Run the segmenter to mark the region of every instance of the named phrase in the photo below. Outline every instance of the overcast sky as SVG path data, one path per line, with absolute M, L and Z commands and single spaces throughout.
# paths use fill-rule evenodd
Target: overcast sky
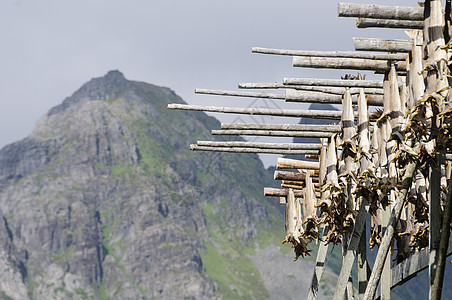
M 118 69 L 129 79 L 147 82 L 171 88 L 189 104 L 218 105 L 248 107 L 253 100 L 226 98 L 193 94 L 194 88 L 208 88 L 236 90 L 238 82 L 256 82 L 281 81 L 283 77 L 312 77 L 335 78 L 352 71 L 334 71 L 291 68 L 291 58 L 250 53 L 253 46 L 305 50 L 353 50 L 352 36 L 369 37 L 406 38 L 402 30 L 378 29 L 356 29 L 354 19 L 337 18 L 337 1 L 270 0 L 78 0 L 1 0 L 0 5 L 0 77 L 0 147 L 26 137 L 31 131 L 36 121 L 52 107 L 60 103 L 91 78 L 105 75 L 109 70 Z M 395 1 L 383 0 L 361 0 L 353 2 L 393 5 Z M 415 6 L 417 1 L 399 0 L 396 5 Z M 215 114 L 220 120 L 227 121 L 238 116 L 226 116 Z M 275 118 L 274 123 L 299 121 Z M 279 102 L 273 105 L 289 108 L 296 108 Z M 268 105 L 259 100 L 254 106 Z

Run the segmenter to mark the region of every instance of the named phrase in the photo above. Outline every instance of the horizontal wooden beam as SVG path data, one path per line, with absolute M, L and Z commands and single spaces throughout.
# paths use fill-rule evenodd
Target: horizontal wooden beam
M 289 191 L 288 189 L 274 188 L 265 187 L 264 190 L 264 196 L 277 197 L 284 197 L 288 196 Z M 295 197 L 302 197 L 303 195 L 304 194 L 300 191 L 296 190 L 294 193 Z
M 317 57 L 345 58 L 355 58 L 377 60 L 405 60 L 406 56 L 403 54 L 389 54 L 373 53 L 350 51 L 321 51 L 299 50 L 275 49 L 271 48 L 267 48 L 253 47 L 252 50 L 253 53 L 280 55 L 298 56 Z
M 200 151 L 221 152 L 244 153 L 268 154 L 294 155 L 314 154 L 320 152 L 317 150 L 292 150 L 278 149 L 256 148 L 251 148 L 229 147 L 218 147 L 200 146 L 193 144 L 189 146 L 191 151 Z
M 290 85 L 282 83 L 273 82 L 269 83 L 241 83 L 237 86 L 242 89 L 291 89 L 307 91 L 319 92 L 331 94 L 343 95 L 345 92 L 345 87 L 329 86 L 319 86 L 297 85 Z M 368 95 L 383 95 L 384 93 L 383 88 L 364 88 L 365 94 Z M 349 91 L 352 95 L 360 93 L 360 88 L 350 88 Z
M 283 83 L 286 85 L 296 85 L 319 86 L 323 86 L 346 87 L 353 87 L 357 88 L 361 87 L 366 88 L 383 88 L 383 81 L 379 80 L 353 80 L 331 79 L 326 79 L 304 78 L 284 78 Z
M 267 130 L 290 131 L 304 131 L 327 132 L 336 133 L 341 132 L 341 125 L 326 125 L 304 124 L 269 124 L 247 123 L 221 123 L 221 129 L 251 130 Z
M 359 28 L 382 28 L 403 29 L 423 29 L 424 25 L 423 21 L 398 20 L 385 19 L 356 18 L 356 26 Z
M 371 71 L 382 72 L 386 71 L 390 69 L 390 61 L 384 60 L 370 60 L 366 59 L 346 58 L 317 57 L 316 57 L 311 57 L 293 56 L 293 67 L 317 68 L 336 69 L 359 70 L 366 70 Z M 396 69 L 399 71 L 406 71 L 406 61 L 397 61 L 396 64 Z
M 229 130 L 211 130 L 212 135 L 234 135 L 257 136 L 262 136 L 285 137 L 296 137 L 317 138 L 327 138 L 331 137 L 334 133 L 330 132 L 311 131 L 296 131 L 274 130 L 238 130 L 233 129 Z
M 277 160 L 277 164 L 276 169 L 306 169 L 319 170 L 320 166 L 319 162 L 314 162 L 308 161 L 298 160 L 283 158 L 278 158 Z
M 355 50 L 372 51 L 398 52 L 410 52 L 414 43 L 410 40 L 394 39 L 367 38 L 360 38 L 354 37 L 353 39 Z
M 303 181 L 306 179 L 306 175 L 305 173 L 297 172 L 293 172 L 276 170 L 274 173 L 274 179 L 277 180 L 284 180 L 299 181 Z
M 254 98 L 276 99 L 285 99 L 285 95 L 283 94 L 269 93 L 260 93 L 252 92 L 236 91 L 218 90 L 208 89 L 195 89 L 195 93 L 200 94 L 218 95 L 223 96 L 249 97 Z
M 402 262 L 392 267 L 392 283 L 391 288 L 393 288 L 404 283 L 415 276 L 419 272 L 425 269 L 429 266 L 429 253 L 427 248 L 424 248 L 409 257 Z M 452 255 L 452 239 L 450 239 L 448 248 L 447 252 L 447 256 Z
M 311 143 L 313 144 L 303 143 L 275 143 L 253 142 L 231 141 L 198 141 L 197 144 L 198 146 L 219 147 L 234 147 L 251 148 L 274 149 L 297 150 L 318 150 L 321 148 L 321 144 L 317 144 Z
M 316 92 L 301 91 L 297 90 L 287 89 L 285 93 L 285 100 L 288 102 L 316 103 L 333 104 L 342 104 L 342 95 L 338 95 Z M 383 95 L 366 95 L 367 104 L 371 106 L 383 106 Z M 352 95 L 352 102 L 357 105 L 359 95 Z
M 212 90 L 210 89 L 196 89 L 194 93 L 203 94 L 226 96 L 246 97 L 270 99 L 283 99 L 289 102 L 321 103 L 330 104 L 342 104 L 342 95 L 336 95 L 328 93 L 313 91 L 303 91 L 291 89 L 286 90 L 285 94 L 265 93 L 248 92 L 238 91 Z M 376 106 L 383 106 L 383 95 L 373 95 L 369 94 L 367 97 L 367 101 L 369 105 Z M 358 96 L 354 94 L 353 100 L 356 105 Z
M 341 120 L 342 111 L 322 110 L 299 110 L 279 109 L 257 108 L 244 108 L 228 107 L 206 106 L 195 105 L 179 104 L 173 104 L 175 103 L 166 105 L 168 109 L 178 110 L 197 111 L 240 114 L 255 115 L 282 116 L 280 117 L 295 117 L 299 118 L 303 117 L 308 118 L 328 119 L 335 120 Z
M 423 21 L 423 8 L 421 7 L 390 6 L 367 4 L 343 3 L 338 3 L 338 17 L 359 17 L 363 18 L 384 19 L 410 20 L 419 21 Z

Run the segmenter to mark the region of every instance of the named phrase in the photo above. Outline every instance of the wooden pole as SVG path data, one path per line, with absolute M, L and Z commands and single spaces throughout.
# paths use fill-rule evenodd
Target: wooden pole
M 374 51 L 397 52 L 410 52 L 412 48 L 413 43 L 412 41 L 397 39 L 391 39 L 369 38 L 359 38 L 353 37 L 354 46 L 355 50 L 360 51 Z
M 342 87 L 315 86 L 299 85 L 287 85 L 283 83 L 271 82 L 267 83 L 263 82 L 264 83 L 241 83 L 237 86 L 242 89 L 291 89 L 304 91 L 319 92 L 323 93 L 339 95 L 343 95 L 346 90 Z M 383 95 L 383 90 L 380 88 L 366 88 L 365 90 L 366 94 L 371 95 Z M 351 95 L 359 94 L 359 88 L 351 88 L 350 91 Z
M 304 124 L 270 124 L 236 123 L 221 123 L 221 129 L 226 129 L 249 130 L 269 130 L 300 131 L 311 131 L 327 132 L 336 133 L 341 131 L 341 125 L 326 125 Z
M 444 279 L 445 266 L 449 243 L 451 227 L 450 226 L 452 219 L 452 187 L 451 180 L 449 180 L 449 184 L 448 195 L 444 212 L 440 242 L 438 250 L 437 259 L 437 266 L 431 293 L 431 299 L 437 300 L 441 299 L 442 292 L 442 288 Z M 450 178 L 452 175 L 452 171 L 449 176 Z
M 274 173 L 274 179 L 277 180 L 286 180 L 297 181 L 301 181 L 305 180 L 306 176 L 304 173 L 298 172 L 292 172 L 276 170 Z
M 325 79 L 303 78 L 284 78 L 283 83 L 286 85 L 295 85 L 318 86 L 325 86 L 346 87 L 350 87 L 377 88 L 381 88 L 384 86 L 380 80 L 351 80 L 329 79 Z
M 350 58 L 319 57 L 311 57 L 293 56 L 293 67 L 317 68 L 338 69 L 361 70 L 367 70 L 377 72 L 383 72 L 389 69 L 390 65 L 388 60 L 373 60 Z M 406 71 L 406 61 L 397 61 L 397 70 Z
M 277 164 L 276 169 L 304 169 L 315 170 L 319 170 L 320 167 L 319 162 L 314 162 L 299 160 L 290 159 L 282 158 L 278 158 L 277 160 Z
M 340 3 L 338 5 L 338 17 L 358 17 L 362 18 L 383 19 L 409 20 L 418 21 L 423 21 L 423 11 L 421 7 L 388 6 L 368 4 Z
M 289 191 L 288 189 L 284 189 L 274 188 L 265 187 L 264 190 L 264 196 L 275 197 L 284 197 L 288 196 Z M 300 197 L 302 196 L 302 192 L 300 191 L 294 191 L 295 197 Z
M 259 148 L 229 147 L 216 147 L 200 146 L 193 144 L 189 146 L 191 151 L 205 151 L 222 152 L 245 153 L 250 153 L 271 154 L 298 155 L 313 154 L 317 154 L 320 152 L 317 150 L 295 150 L 277 149 Z
M 375 60 L 399 60 L 397 61 L 405 60 L 405 55 L 401 54 L 392 54 L 370 53 L 365 52 L 343 51 L 318 51 L 296 50 L 277 49 L 267 48 L 253 47 L 252 50 L 253 53 L 271 54 L 280 55 L 298 56 L 319 57 L 345 58 L 355 58 Z
M 423 21 L 398 20 L 386 19 L 381 19 L 361 18 L 356 18 L 356 26 L 359 28 L 382 28 L 405 29 L 423 29 Z
M 194 111 L 202 111 L 224 113 L 226 113 L 256 115 L 280 116 L 283 117 L 298 117 L 296 118 L 304 117 L 308 118 L 329 119 L 335 119 L 339 120 L 341 117 L 341 111 L 315 110 L 300 110 L 278 109 L 256 108 L 243 108 L 227 107 L 205 106 L 197 105 L 175 104 L 168 104 L 167 108 L 172 109 Z
M 233 130 L 212 130 L 212 135 L 240 135 L 263 136 L 267 136 L 290 137 L 305 137 L 314 138 L 329 137 L 333 134 L 332 132 L 308 131 L 295 131 L 273 130 L 237 130 L 231 129 Z
M 373 300 L 374 298 L 385 260 L 387 256 L 394 233 L 395 227 L 400 218 L 401 212 L 407 195 L 412 183 L 412 178 L 416 168 L 416 163 L 410 162 L 406 168 L 402 180 L 402 186 L 397 196 L 396 202 L 391 214 L 388 226 L 382 239 L 372 271 L 366 290 L 364 297 L 365 300 Z
M 251 148 L 274 149 L 299 150 L 320 150 L 322 144 L 312 144 L 290 143 L 271 143 L 253 142 L 231 141 L 224 142 L 222 141 L 198 141 L 197 144 L 198 146 L 219 147 L 234 147 Z
M 223 96 L 247 97 L 255 98 L 274 99 L 279 99 L 284 100 L 286 95 L 282 94 L 270 93 L 260 93 L 252 92 L 236 91 L 218 90 L 206 89 L 195 89 L 195 93 L 200 94 L 216 95 Z
M 310 92 L 288 89 L 285 93 L 285 98 L 287 102 L 297 102 L 314 103 L 337 104 L 342 104 L 342 95 L 334 95 L 323 93 L 314 92 Z M 369 105 L 376 106 L 383 106 L 383 95 L 367 95 L 368 99 Z M 356 95 L 352 100 L 354 104 L 357 104 L 358 98 Z M 348 93 L 350 94 L 350 90 Z

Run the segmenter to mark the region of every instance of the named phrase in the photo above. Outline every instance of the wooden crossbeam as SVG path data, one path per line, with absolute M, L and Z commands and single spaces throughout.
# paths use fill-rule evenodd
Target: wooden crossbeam
M 417 21 L 423 21 L 423 8 L 421 7 L 388 6 L 380 5 L 368 4 L 340 3 L 338 3 L 338 17 L 359 17 L 363 18 L 384 19 L 410 20 Z
M 290 159 L 282 158 L 278 158 L 277 160 L 277 164 L 276 169 L 308 169 L 319 170 L 320 167 L 319 162 L 314 162 L 299 160 Z
M 276 49 L 271 48 L 267 48 L 253 47 L 252 50 L 253 53 L 269 54 L 278 55 L 298 56 L 317 57 L 345 58 L 355 58 L 375 60 L 405 60 L 406 56 L 403 54 L 393 54 L 371 53 L 366 52 L 344 51 L 320 51 L 298 50 Z
M 296 150 L 276 149 L 260 148 L 252 147 L 248 148 L 242 147 L 219 147 L 201 146 L 194 144 L 190 144 L 190 150 L 195 151 L 202 151 L 221 152 L 244 153 L 248 153 L 271 154 L 294 155 L 316 154 L 320 151 L 317 150 Z
M 353 37 L 354 46 L 355 50 L 362 51 L 374 51 L 397 52 L 409 52 L 412 50 L 413 42 L 408 40 L 396 39 L 391 39 L 369 38 L 361 38 Z
M 197 144 L 198 146 L 219 147 L 232 147 L 255 148 L 278 149 L 295 150 L 318 150 L 321 148 L 321 144 L 287 143 L 275 143 L 253 142 L 231 141 L 198 141 Z
M 317 103 L 336 104 L 340 104 L 342 101 L 342 97 L 343 96 L 320 92 L 306 91 L 302 91 L 291 89 L 286 89 L 285 94 L 267 93 L 258 93 L 254 92 L 234 91 L 218 90 L 206 89 L 196 89 L 194 93 L 200 94 L 204 94 L 224 96 L 249 97 L 255 98 L 276 99 L 282 99 L 291 102 Z M 382 106 L 383 102 L 383 97 L 380 93 L 379 95 L 367 95 L 369 105 L 378 106 Z M 357 97 L 355 96 L 353 100 L 355 104 L 357 102 Z
M 195 93 L 200 94 L 218 95 L 223 96 L 249 97 L 256 98 L 275 99 L 279 99 L 284 100 L 286 95 L 282 94 L 272 93 L 262 93 L 252 92 L 236 91 L 218 90 L 208 89 L 195 89 Z
M 416 276 L 416 274 L 426 269 L 429 265 L 429 255 L 428 248 L 425 248 L 415 253 L 400 263 L 392 267 L 392 280 L 391 289 L 406 282 L 412 278 Z M 452 253 L 452 238 L 449 241 L 447 252 L 447 256 L 450 256 Z
M 382 28 L 405 29 L 423 29 L 424 23 L 423 21 L 400 20 L 382 19 L 360 18 L 356 18 L 356 26 L 359 28 Z
M 241 83 L 237 86 L 241 89 L 293 89 L 298 90 L 319 92 L 331 94 L 343 95 L 345 91 L 345 87 L 327 86 L 319 86 L 297 85 L 288 85 L 283 83 L 272 82 L 268 83 Z M 383 95 L 383 88 L 364 88 L 366 95 Z M 353 95 L 360 93 L 360 88 L 350 88 L 350 93 Z
M 305 180 L 306 176 L 306 174 L 305 173 L 297 172 L 292 172 L 276 170 L 274 173 L 274 179 L 277 180 L 286 180 L 297 181 L 301 181 Z
M 359 88 L 357 87 L 370 88 L 383 88 L 383 83 L 379 80 L 353 80 L 331 79 L 327 79 L 305 78 L 284 78 L 283 83 L 286 85 L 295 85 L 318 86 L 322 86 L 345 87 L 354 87 Z
M 322 93 L 314 92 L 310 92 L 295 90 L 288 89 L 285 93 L 285 100 L 288 102 L 314 103 L 337 104 L 342 104 L 342 95 L 337 95 Z M 383 95 L 367 95 L 367 100 L 369 105 L 374 106 L 383 106 Z M 357 105 L 358 99 L 358 95 L 354 95 L 352 98 L 353 103 Z
M 238 130 L 232 129 L 230 130 L 213 130 L 210 132 L 214 135 L 236 135 L 259 136 L 266 136 L 289 137 L 301 137 L 318 138 L 322 138 L 329 137 L 335 133 L 330 132 L 310 131 L 295 131 L 273 130 Z
M 301 110 L 279 109 L 257 108 L 244 108 L 228 107 L 206 106 L 196 105 L 176 104 L 172 104 L 168 104 L 167 108 L 176 110 L 199 111 L 240 114 L 255 115 L 279 116 L 281 117 L 294 117 L 298 118 L 303 117 L 309 118 L 330 119 L 341 119 L 341 111 L 315 110 Z
M 274 130 L 295 131 L 326 132 L 336 133 L 341 131 L 341 125 L 326 125 L 304 124 L 269 124 L 247 123 L 221 123 L 221 129 L 251 130 Z
M 390 66 L 389 61 L 385 60 L 374 60 L 351 58 L 318 57 L 313 57 L 293 56 L 293 67 L 317 68 L 336 69 L 359 70 L 365 70 L 379 72 L 383 72 L 389 70 Z M 399 61 L 397 64 L 397 70 L 406 71 L 406 61 Z
M 289 190 L 288 189 L 284 189 L 276 188 L 265 187 L 264 190 L 264 196 L 277 197 L 287 197 L 289 192 Z M 294 191 L 295 197 L 302 197 L 303 193 L 301 191 L 297 190 Z

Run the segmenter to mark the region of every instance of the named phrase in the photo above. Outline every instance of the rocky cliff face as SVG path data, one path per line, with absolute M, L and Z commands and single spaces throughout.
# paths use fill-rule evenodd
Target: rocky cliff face
M 184 102 L 169 89 L 127 80 L 116 70 L 103 77 L 91 80 L 60 105 L 51 109 L 37 124 L 28 138 L 5 147 L 0 153 L 0 298 L 27 299 L 180 299 L 186 297 L 200 299 L 229 298 L 274 298 L 277 292 L 267 286 L 271 278 L 285 276 L 260 268 L 258 258 L 265 248 L 283 237 L 283 215 L 274 202 L 261 197 L 263 186 L 271 181 L 271 174 L 264 168 L 256 155 L 234 155 L 188 152 L 188 144 L 199 139 L 210 139 L 209 129 L 218 127 L 218 121 L 204 114 L 167 111 L 166 104 Z M 293 279 L 305 271 L 297 264 Z

